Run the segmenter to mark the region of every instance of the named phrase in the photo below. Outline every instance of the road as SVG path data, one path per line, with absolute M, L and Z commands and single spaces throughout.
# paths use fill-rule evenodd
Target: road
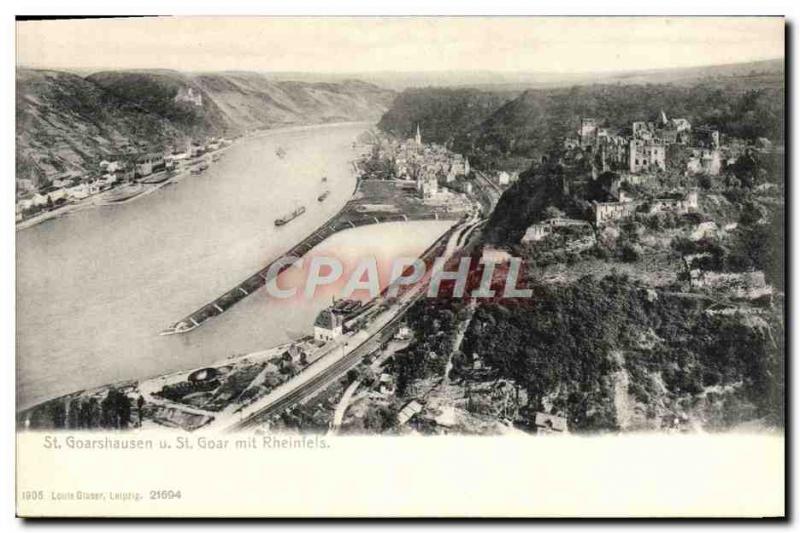
M 356 391 L 364 379 L 360 377 L 351 383 L 344 392 L 341 397 L 334 412 L 333 420 L 330 425 L 329 434 L 336 434 L 344 419 L 344 416 L 354 396 Z M 409 345 L 411 341 L 396 343 L 392 349 L 382 350 L 381 355 L 372 362 L 370 366 L 376 373 L 376 375 L 380 375 L 380 370 L 385 361 L 400 349 L 403 349 Z
M 475 174 L 479 181 L 485 185 L 485 188 L 491 199 L 491 210 L 494 209 L 503 193 L 503 189 L 488 177 L 481 171 L 475 170 Z
M 365 357 L 376 350 L 393 335 L 395 326 L 402 320 L 405 312 L 426 292 L 427 283 L 418 283 L 397 298 L 388 309 L 376 313 L 365 328 L 353 333 L 344 335 L 329 344 L 325 349 L 325 353 L 299 374 L 278 387 L 261 399 L 241 409 L 228 418 L 217 419 L 205 428 L 213 430 L 234 431 L 256 426 L 260 424 L 269 417 L 322 390 L 359 363 Z M 428 259 L 438 248 L 443 239 L 447 239 L 442 257 L 447 261 L 458 250 L 466 234 L 483 222 L 475 218 L 469 218 L 455 225 L 423 255 L 423 259 Z

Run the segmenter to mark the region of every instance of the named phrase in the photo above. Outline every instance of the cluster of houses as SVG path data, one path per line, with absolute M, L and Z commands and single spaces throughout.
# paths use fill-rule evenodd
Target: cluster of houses
M 671 157 L 681 157 L 679 164 L 686 163 L 684 173 L 718 175 L 721 169 L 720 136 L 718 131 L 704 127 L 695 127 L 685 118 L 669 118 L 662 110 L 657 121 L 638 121 L 632 123 L 629 135 L 618 134 L 600 126 L 595 118 L 583 118 L 575 135 L 565 139 L 566 158 L 590 157 L 592 170 L 591 179 L 600 182 L 606 196 L 592 201 L 592 221 L 597 227 L 614 222 L 638 212 L 650 214 L 669 212 L 682 215 L 697 209 L 697 193 L 693 191 L 668 195 L 662 198 L 648 199 L 635 198 L 629 190 L 652 181 L 653 175 L 666 170 Z M 565 190 L 572 184 L 564 182 Z
M 553 217 L 534 224 L 528 227 L 522 239 L 522 243 L 539 242 L 549 237 L 561 234 L 565 236 L 565 249 L 568 251 L 580 251 L 590 248 L 595 245 L 596 239 L 594 230 L 588 222 L 583 220 L 558 217 Z
M 564 141 L 564 147 L 569 151 L 579 151 L 593 156 L 596 173 L 610 171 L 626 171 L 632 173 L 662 171 L 666 170 L 670 146 L 678 145 L 684 147 L 689 154 L 685 172 L 694 174 L 701 173 L 717 175 L 721 169 L 720 140 L 719 131 L 705 127 L 693 127 L 686 118 L 669 118 L 662 110 L 657 121 L 633 121 L 629 135 L 618 134 L 601 126 L 596 118 L 582 118 L 576 135 L 567 137 Z
M 608 172 L 597 178 L 598 183 L 605 195 L 603 201 L 592 201 L 592 207 L 593 223 L 598 227 L 611 223 L 632 215 L 637 212 L 648 214 L 668 213 L 683 214 L 696 211 L 698 207 L 698 195 L 696 191 L 681 192 L 654 198 L 635 198 L 628 186 L 640 185 L 649 182 L 648 176 L 624 173 L 619 174 Z
M 88 177 L 75 173 L 57 177 L 42 187 L 37 188 L 32 179 L 17 179 L 16 222 L 18 222 L 33 214 L 60 206 L 66 203 L 80 201 L 92 195 L 109 190 L 119 184 L 132 182 L 169 169 L 176 170 L 183 161 L 192 159 L 230 144 L 230 140 L 213 138 L 206 143 L 192 142 L 183 150 L 171 148 L 165 152 L 135 153 L 125 153 L 110 155 L 99 163 L 96 174 Z
M 402 141 L 398 141 L 389 138 L 381 139 L 377 146 L 379 158 L 391 161 L 395 176 L 399 179 L 404 180 L 415 181 L 418 194 L 424 198 L 432 198 L 440 193 L 440 184 L 450 184 L 454 189 L 457 178 L 469 176 L 470 170 L 469 159 L 461 154 L 453 153 L 445 147 L 434 143 L 424 144 L 419 126 L 416 127 L 415 137 Z

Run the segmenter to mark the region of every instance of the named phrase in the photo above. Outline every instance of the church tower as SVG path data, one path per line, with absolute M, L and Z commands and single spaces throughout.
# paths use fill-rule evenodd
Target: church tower
M 418 122 L 416 130 L 415 141 L 418 146 L 422 145 L 421 133 L 420 131 L 419 124 Z

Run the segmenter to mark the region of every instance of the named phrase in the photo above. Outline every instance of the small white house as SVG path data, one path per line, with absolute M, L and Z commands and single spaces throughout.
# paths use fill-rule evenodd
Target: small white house
M 405 424 L 413 417 L 423 410 L 423 405 L 416 400 L 412 400 L 405 405 L 399 412 L 397 415 L 397 423 L 400 427 Z
M 66 200 L 68 195 L 66 189 L 61 188 L 51 191 L 48 195 L 51 201 L 54 202 L 61 200 Z
M 90 188 L 86 183 L 82 183 L 77 185 L 70 187 L 66 189 L 67 195 L 71 200 L 78 200 L 86 198 L 90 195 Z
M 504 263 L 510 261 L 511 257 L 508 251 L 490 246 L 484 246 L 482 253 L 482 261 L 486 263 L 490 262 L 498 264 Z
M 36 193 L 32 198 L 32 205 L 38 207 L 47 205 L 48 201 L 48 197 L 49 196 L 38 193 Z
M 121 163 L 116 161 L 109 161 L 103 160 L 99 165 L 101 169 L 109 173 L 113 173 L 122 168 Z
M 410 328 L 406 325 L 401 325 L 395 335 L 395 338 L 399 340 L 406 340 L 412 338 L 413 334 Z
M 319 313 L 314 323 L 314 337 L 316 341 L 325 342 L 333 340 L 343 334 L 343 320 L 341 316 L 329 309 L 325 309 Z

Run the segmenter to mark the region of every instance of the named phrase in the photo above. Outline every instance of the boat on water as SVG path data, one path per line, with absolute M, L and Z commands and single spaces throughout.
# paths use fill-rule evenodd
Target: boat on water
M 321 179 L 322 182 L 327 182 L 327 177 L 325 176 L 324 175 Z
M 305 206 L 300 206 L 290 213 L 281 217 L 277 218 L 274 222 L 275 226 L 281 226 L 286 224 L 305 213 Z
M 209 165 L 205 163 L 203 163 L 196 167 L 191 170 L 191 174 L 197 175 L 202 173 L 206 170 L 208 169 Z
M 196 328 L 198 324 L 190 323 L 192 322 L 181 321 L 161 331 L 159 335 L 163 336 L 176 334 L 183 333 L 190 331 Z
M 222 158 L 222 154 L 217 153 L 212 156 L 212 162 L 214 162 L 218 161 Z
M 106 197 L 106 201 L 110 203 L 116 203 L 128 200 L 143 193 L 145 189 L 141 184 L 137 183 L 129 184 L 122 185 L 111 190 Z
M 157 174 L 153 174 L 140 180 L 140 183 L 145 184 L 157 184 L 161 183 L 165 181 L 171 177 L 171 173 L 169 171 L 165 171 Z
M 282 148 L 284 147 L 278 147 L 276 151 L 276 155 L 280 158 L 284 158 L 286 154 L 286 151 Z
M 327 190 L 317 197 L 318 202 L 322 202 L 329 196 L 330 192 L 330 190 Z

